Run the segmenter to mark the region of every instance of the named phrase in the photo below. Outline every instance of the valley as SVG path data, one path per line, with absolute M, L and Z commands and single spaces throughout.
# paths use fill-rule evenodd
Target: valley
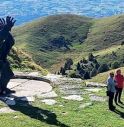
M 64 14 L 62 15 L 58 15 L 46 17 L 21 26 L 14 29 L 13 32 L 14 35 L 16 40 L 16 46 L 29 54 L 35 62 L 45 68 L 49 71 L 54 73 L 59 70 L 61 66 L 63 66 L 67 58 L 72 58 L 75 64 L 84 58 L 87 58 L 88 54 L 91 53 L 97 57 L 98 62 L 103 63 L 107 63 L 111 64 L 114 62 L 118 61 L 119 65 L 119 66 L 123 66 L 123 61 L 124 61 L 123 57 L 124 53 L 123 51 L 124 47 L 123 48 L 124 34 L 124 26 L 123 28 L 124 20 L 124 15 L 112 16 L 112 17 L 97 19 L 90 18 L 76 15 Z M 116 54 L 116 58 L 111 54 Z

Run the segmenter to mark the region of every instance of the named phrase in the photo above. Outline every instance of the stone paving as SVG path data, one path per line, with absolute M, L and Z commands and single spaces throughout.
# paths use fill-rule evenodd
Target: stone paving
M 104 102 L 108 99 L 105 97 L 92 94 L 90 96 L 90 100 L 93 101 L 102 102 Z
M 40 101 L 43 102 L 48 105 L 52 105 L 56 104 L 56 101 L 52 99 L 45 99 Z
M 98 92 L 102 90 L 101 88 L 91 88 L 93 87 L 85 89 L 84 90 L 91 92 Z
M 72 95 L 63 97 L 62 98 L 69 100 L 82 101 L 84 99 L 79 95 Z
M 11 80 L 8 86 L 8 88 L 9 88 L 16 91 L 15 95 L 14 93 L 13 95 L 17 97 L 21 97 L 26 96 L 24 97 L 35 96 L 39 96 L 40 94 L 47 93 L 51 91 L 52 91 L 52 86 L 48 83 L 41 81 L 32 80 L 18 79 L 15 79 Z
M 88 87 L 106 87 L 107 85 L 102 83 L 92 82 L 87 82 L 84 84 Z
M 39 97 L 46 98 L 54 98 L 58 96 L 55 92 L 56 91 L 50 91 L 52 92 L 48 92 L 44 94 L 39 95 Z
M 105 97 L 95 95 L 95 93 L 96 93 L 102 90 L 103 85 L 102 83 L 102 87 L 99 88 L 98 83 L 94 83 L 94 87 L 93 85 L 89 86 L 82 85 L 82 80 L 80 79 L 73 79 L 55 75 L 47 75 L 49 76 L 44 78 L 48 79 L 52 81 L 52 84 L 42 81 L 25 79 L 13 79 L 9 82 L 8 87 L 9 88 L 12 90 L 17 91 L 9 96 L 4 97 L 0 97 L 0 100 L 5 103 L 7 107 L 1 108 L 0 109 L 0 113 L 8 113 L 15 112 L 8 107 L 15 105 L 16 105 L 16 101 L 22 101 L 21 105 L 22 103 L 23 107 L 26 103 L 27 102 L 34 102 L 37 96 L 41 101 L 41 103 L 45 103 L 47 105 L 52 105 L 57 104 L 57 101 L 54 99 L 59 96 L 57 94 L 53 89 L 54 84 L 55 85 L 59 87 L 58 88 L 61 94 L 62 94 L 61 97 L 62 99 L 78 101 L 83 102 L 81 103 L 83 104 L 79 105 L 79 109 L 91 106 L 93 101 L 103 102 L 107 100 L 106 99 Z M 35 76 L 39 76 L 39 73 L 35 72 L 31 72 L 33 73 L 24 73 L 25 76 L 26 75 Z M 86 94 L 89 95 L 89 102 L 86 103 L 82 100 L 84 100 L 83 96 Z M 59 106 L 63 106 L 62 104 L 58 102 Z M 19 75 L 24 74 L 21 72 L 19 73 Z M 97 85 L 97 89 L 96 87 Z M 101 84 L 100 85 L 101 87 Z
M 54 96 L 55 98 L 55 93 L 56 92 L 52 91 L 52 86 L 48 83 L 41 81 L 32 80 L 24 79 L 13 79 L 9 82 L 8 87 L 10 89 L 16 91 L 16 92 L 10 95 L 5 96 L 1 96 L 0 99 L 0 100 L 6 104 L 6 106 L 9 105 L 7 106 L 12 106 L 16 105 L 16 101 L 22 101 L 24 105 L 24 102 L 34 102 L 35 100 L 35 96 L 40 96 L 44 95 L 44 96 L 48 94 L 49 97 L 53 97 Z M 5 107 L 0 109 L 0 113 L 10 113 L 14 111 L 9 108 L 10 107 Z M 36 74 L 35 72 L 34 74 Z M 32 75 L 31 73 L 30 75 Z M 56 95 L 57 97 L 57 94 Z

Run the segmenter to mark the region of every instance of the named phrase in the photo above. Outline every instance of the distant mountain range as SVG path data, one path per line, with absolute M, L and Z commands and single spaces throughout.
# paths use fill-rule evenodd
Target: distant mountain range
M 11 15 L 17 18 L 17 25 L 22 24 L 26 22 L 32 21 L 34 19 L 45 16 L 59 14 L 67 13 L 71 13 L 75 14 L 88 16 L 91 17 L 98 17 L 96 18 L 110 16 L 123 13 L 124 11 L 124 0 L 0 0 L 0 17 L 4 17 L 7 15 Z

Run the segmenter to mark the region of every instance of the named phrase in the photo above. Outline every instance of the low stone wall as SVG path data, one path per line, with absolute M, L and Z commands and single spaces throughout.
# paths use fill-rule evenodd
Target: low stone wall
M 19 74 L 15 74 L 13 78 L 11 79 L 25 79 L 34 80 L 43 81 L 49 83 L 50 83 L 52 82 L 48 79 L 38 76 L 31 76 L 24 74 L 23 75 Z

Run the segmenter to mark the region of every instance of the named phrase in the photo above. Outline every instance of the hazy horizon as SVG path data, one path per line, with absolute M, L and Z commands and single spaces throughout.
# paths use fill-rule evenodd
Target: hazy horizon
M 50 15 L 68 13 L 75 14 L 93 17 L 97 18 L 115 15 L 124 13 L 124 0 L 1 0 L 0 3 L 0 17 L 5 17 L 6 15 L 10 15 L 14 16 L 17 20 L 17 24 L 22 24 L 28 22 L 37 18 Z

